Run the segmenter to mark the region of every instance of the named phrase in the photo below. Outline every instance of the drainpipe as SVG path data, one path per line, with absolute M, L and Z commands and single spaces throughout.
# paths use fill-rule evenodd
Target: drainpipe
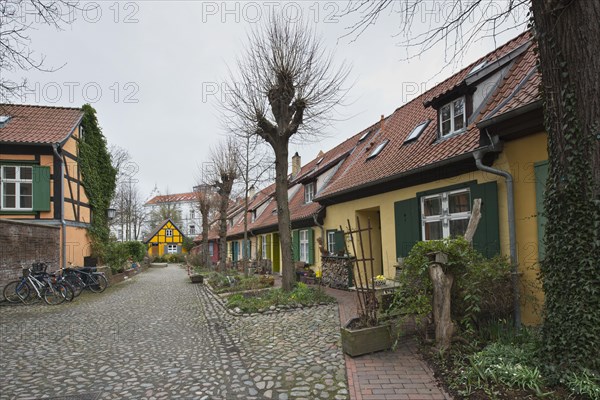
M 509 229 L 509 236 L 510 258 L 512 269 L 511 273 L 513 290 L 514 324 L 517 330 L 521 328 L 520 296 L 519 289 L 518 264 L 516 246 L 515 213 L 514 204 L 514 188 L 512 175 L 508 172 L 487 166 L 482 163 L 483 156 L 490 151 L 501 151 L 502 145 L 498 137 L 496 136 L 491 138 L 492 146 L 487 148 L 475 151 L 473 154 L 478 169 L 487 172 L 504 177 L 506 182 L 507 192 L 508 217 Z
M 61 268 L 66 268 L 66 258 L 67 254 L 66 247 L 66 222 L 64 216 L 64 169 L 65 167 L 64 160 L 58 152 L 58 144 L 54 144 L 53 149 L 55 156 L 61 161 L 60 168 L 60 173 L 58 176 L 62 179 L 60 187 L 61 188 L 60 199 L 61 228 L 61 251 L 62 257 Z M 57 179 L 57 173 L 54 174 L 54 179 Z

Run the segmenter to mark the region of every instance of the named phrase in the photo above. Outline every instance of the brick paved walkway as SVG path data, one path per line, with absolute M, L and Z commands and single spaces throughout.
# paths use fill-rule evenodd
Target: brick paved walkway
M 350 396 L 352 400 L 401 400 L 452 399 L 449 395 L 438 386 L 432 372 L 416 351 L 416 344 L 412 339 L 401 343 L 396 351 L 386 351 L 353 358 L 347 355 L 345 356 Z M 355 299 L 355 293 L 331 289 L 326 289 L 329 294 L 337 298 L 339 305 L 340 324 L 344 324 L 349 319 L 357 315 Z

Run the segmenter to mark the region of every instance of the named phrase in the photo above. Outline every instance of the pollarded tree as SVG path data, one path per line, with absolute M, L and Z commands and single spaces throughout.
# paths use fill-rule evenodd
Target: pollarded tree
M 600 359 L 597 355 L 600 344 L 600 98 L 600 23 L 600 1 L 548 0 L 509 0 L 501 3 L 488 0 L 453 1 L 449 12 L 436 16 L 442 18 L 441 24 L 414 36 L 410 39 L 417 12 L 424 9 L 425 0 L 405 0 L 400 2 L 389 0 L 350 1 L 350 12 L 362 13 L 361 21 L 353 26 L 353 31 L 360 33 L 385 10 L 398 10 L 402 32 L 409 38 L 408 46 L 417 46 L 420 53 L 439 41 L 455 45 L 456 54 L 479 34 L 492 35 L 507 28 L 507 21 L 524 7 L 531 10 L 531 27 L 536 42 L 546 129 L 548 136 L 549 170 L 544 208 L 547 219 L 545 231 L 545 259 L 541 263 L 541 274 L 545 297 L 545 312 L 542 333 L 543 354 L 551 365 L 558 366 L 557 370 L 570 370 L 583 367 L 600 370 Z
M 283 290 L 291 290 L 295 280 L 292 257 L 291 226 L 288 198 L 288 146 L 293 136 L 315 136 L 330 122 L 335 107 L 339 105 L 347 91 L 343 86 L 350 70 L 344 63 L 339 67 L 334 67 L 332 54 L 325 51 L 318 37 L 309 26 L 301 22 L 291 22 L 283 17 L 274 15 L 263 25 L 250 32 L 243 55 L 238 59 L 236 71 L 230 74 L 228 92 L 222 105 L 226 124 L 232 132 L 247 132 L 260 137 L 272 147 L 275 155 L 275 176 L 279 234 L 282 254 Z
M 221 268 L 225 268 L 227 256 L 227 235 L 228 211 L 230 200 L 230 196 L 235 182 L 238 177 L 238 164 L 237 160 L 238 154 L 233 138 L 228 138 L 224 141 L 219 143 L 216 147 L 211 150 L 210 163 L 210 167 L 205 172 L 207 175 L 206 179 L 215 189 L 217 197 L 219 220 L 219 261 Z
M 202 221 L 202 253 L 204 257 L 204 263 L 206 267 L 211 265 L 209 250 L 209 244 L 210 224 L 212 221 L 212 217 L 216 208 L 215 189 L 202 178 L 201 180 L 195 188 L 196 196 L 196 209 L 200 212 Z

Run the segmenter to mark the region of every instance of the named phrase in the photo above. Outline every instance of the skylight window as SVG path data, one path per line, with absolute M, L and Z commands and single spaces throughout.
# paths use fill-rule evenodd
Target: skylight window
M 469 75 L 471 75 L 477 72 L 483 68 L 487 65 L 487 61 L 484 61 L 478 64 L 474 67 L 471 70 L 468 74 Z
M 323 161 L 324 157 L 321 157 L 316 163 L 316 165 L 321 165 L 319 164 Z
M 372 131 L 372 129 L 369 130 L 362 135 L 358 142 L 360 143 L 361 142 L 365 140 L 369 135 Z
M 4 127 L 6 124 L 11 118 L 10 116 L 2 115 L 0 115 L 0 127 Z
M 367 158 L 367 160 L 368 160 L 377 156 L 377 155 L 381 153 L 381 152 L 389 142 L 389 140 L 385 140 L 385 141 L 379 144 Z
M 425 129 L 428 125 L 430 121 L 431 120 L 426 120 L 415 127 L 412 131 L 408 136 L 405 141 L 406 142 L 413 140 L 419 137 L 419 136 Z

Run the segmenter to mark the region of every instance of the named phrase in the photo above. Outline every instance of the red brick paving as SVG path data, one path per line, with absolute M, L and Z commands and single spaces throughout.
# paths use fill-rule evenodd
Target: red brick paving
M 385 351 L 353 358 L 345 354 L 350 397 L 354 400 L 439 400 L 452 399 L 445 391 L 438 386 L 432 372 L 416 351 L 416 345 L 414 340 L 407 340 L 400 343 L 395 351 Z M 354 292 L 341 291 L 327 288 L 326 292 L 338 300 L 339 306 L 340 321 L 343 325 L 349 319 L 357 315 L 356 296 Z

